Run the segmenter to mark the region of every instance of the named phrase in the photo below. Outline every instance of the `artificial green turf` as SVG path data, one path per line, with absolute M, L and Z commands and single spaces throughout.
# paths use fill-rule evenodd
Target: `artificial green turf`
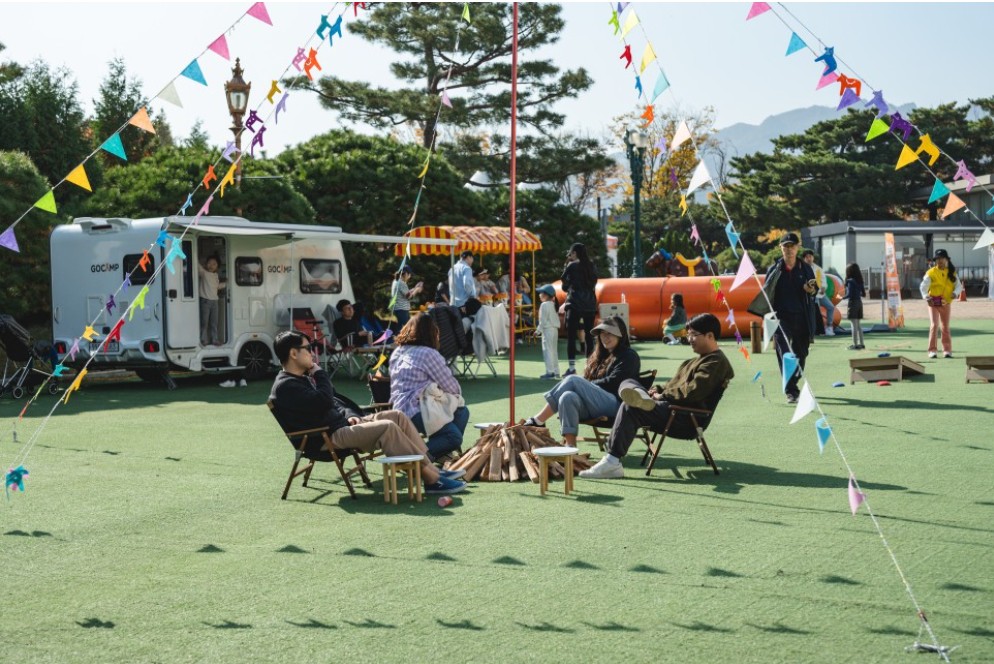
M 773 353 L 754 356 L 751 366 L 726 342 L 737 375 L 707 435 L 722 475 L 713 475 L 691 442 L 669 441 L 651 478 L 639 472 L 635 445 L 624 481 L 576 481 L 576 494 L 564 498 L 560 481 L 544 499 L 532 482 L 476 484 L 445 510 L 434 503 L 383 505 L 379 477 L 353 501 L 328 466 L 319 466 L 309 488 L 295 484 L 286 502 L 278 500 L 291 460 L 289 447 L 263 404 L 269 384 L 223 390 L 207 377 L 182 378 L 176 392 L 139 383 L 90 381 L 50 420 L 27 459 L 27 490 L 2 507 L 0 534 L 6 600 L 0 614 L 4 662 L 460 661 L 893 662 L 919 634 L 914 607 L 865 510 L 849 514 L 844 466 L 831 446 L 819 456 L 813 416 L 789 426 L 793 408 L 783 402 Z M 901 334 L 867 334 L 867 352 L 846 352 L 847 338 L 818 339 L 807 367 L 814 389 L 919 601 L 943 644 L 960 646 L 952 661 L 994 661 L 994 491 L 993 385 L 964 384 L 964 355 L 994 353 L 994 321 L 955 322 L 956 360 L 925 360 L 923 323 L 913 321 Z M 888 387 L 848 382 L 848 358 L 883 351 L 903 354 L 926 365 L 928 375 Z M 507 379 L 463 380 L 473 422 L 507 418 Z M 543 373 L 540 350 L 530 346 L 518 352 L 517 418 L 533 414 L 549 384 L 530 377 Z M 644 365 L 668 376 L 690 349 L 639 343 Z M 9 432 L 21 403 L 1 402 L 0 463 L 8 464 L 18 451 Z M 44 396 L 17 427 L 20 441 L 28 439 L 54 401 Z M 338 387 L 365 402 L 364 386 L 345 380 Z

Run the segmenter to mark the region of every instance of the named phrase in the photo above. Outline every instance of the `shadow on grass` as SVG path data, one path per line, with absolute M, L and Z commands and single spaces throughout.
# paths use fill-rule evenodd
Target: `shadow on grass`
M 965 635 L 986 638 L 990 638 L 994 637 L 994 630 L 984 627 L 975 627 L 968 629 L 961 629 L 953 627 L 950 627 L 951 630 Z
M 312 618 L 307 621 L 308 622 L 300 623 L 288 620 L 286 622 L 293 626 L 301 628 L 307 628 L 331 630 L 338 629 L 336 625 L 329 624 L 321 622 Z
M 291 544 L 289 544 L 275 551 L 278 553 L 287 553 L 302 554 L 311 553 L 303 549 Z
M 828 584 L 854 586 L 862 585 L 862 583 L 858 581 L 844 577 L 835 575 L 828 575 L 818 579 L 822 582 Z
M 693 624 L 687 625 L 679 623 L 670 623 L 685 630 L 714 633 L 733 633 L 735 630 L 728 628 L 723 628 L 713 625 L 705 623 L 696 620 Z
M 600 570 L 601 568 L 593 564 L 580 560 L 575 560 L 570 562 L 563 565 L 563 567 L 571 569 L 586 570 Z
M 5 536 L 12 536 L 29 537 L 38 538 L 51 537 L 58 540 L 49 532 L 37 530 L 29 532 L 18 530 L 12 530 L 4 533 Z
M 111 621 L 103 621 L 97 618 L 89 618 L 84 621 L 76 621 L 76 624 L 81 627 L 87 629 L 97 628 L 106 629 L 112 629 L 115 627 L 115 623 Z
M 867 632 L 872 634 L 883 635 L 906 636 L 914 636 L 917 634 L 913 631 L 892 626 L 877 628 L 867 628 Z
M 546 622 L 542 622 L 535 625 L 531 625 L 519 622 L 514 622 L 519 626 L 528 630 L 538 632 L 561 633 L 574 633 L 576 630 L 566 627 L 562 627 Z
M 647 565 L 641 564 L 634 566 L 629 570 L 630 572 L 639 573 L 666 574 L 664 570 Z
M 711 567 L 706 571 L 706 576 L 714 577 L 735 578 L 744 578 L 744 575 L 720 568 Z
M 353 627 L 364 629 L 396 629 L 395 625 L 384 623 L 368 618 L 361 622 L 343 621 L 347 624 Z
M 988 592 L 983 588 L 978 587 L 952 582 L 948 582 L 938 587 L 942 590 L 947 590 L 969 592 Z
M 453 516 L 452 510 L 462 504 L 461 499 L 453 496 L 453 503 L 447 508 L 442 508 L 437 505 L 436 498 L 431 495 L 425 495 L 423 502 L 407 502 L 406 496 L 402 495 L 398 499 L 398 505 L 383 502 L 382 493 L 375 493 L 367 494 L 359 493 L 358 499 L 353 499 L 348 495 L 341 496 L 336 504 L 321 503 L 323 506 L 338 507 L 351 514 L 359 514 L 393 516 L 397 515 L 442 518 Z M 470 495 L 468 492 L 460 495 Z
M 218 553 L 225 551 L 221 548 L 212 544 L 208 544 L 197 550 L 198 553 Z
M 581 622 L 586 626 L 592 629 L 599 631 L 624 632 L 641 632 L 639 628 L 625 626 L 614 621 L 612 621 L 603 625 L 599 625 L 587 622 Z
M 441 552 L 433 552 L 425 557 L 426 561 L 427 560 L 446 562 L 456 562 L 456 559 Z
M 204 621 L 203 624 L 216 629 L 251 629 L 253 625 L 245 623 L 237 623 L 226 619 L 224 622 L 216 624 Z
M 994 409 L 985 407 L 953 403 L 944 403 L 932 401 L 918 401 L 906 399 L 900 399 L 884 401 L 868 401 L 864 399 L 841 397 L 823 397 L 819 400 L 830 402 L 837 402 L 843 404 L 861 407 L 894 409 L 920 412 L 939 411 L 969 411 L 985 413 L 994 413 Z M 925 377 L 914 377 L 916 382 Z
M 765 626 L 746 622 L 745 625 L 749 626 L 764 632 L 770 633 L 796 635 L 807 635 L 812 633 L 811 631 L 789 627 L 778 622 L 771 626 Z
M 526 563 L 518 559 L 514 558 L 510 556 L 502 556 L 497 558 L 492 561 L 493 564 L 505 565 L 514 566 L 525 566 Z
M 467 619 L 457 622 L 446 622 L 440 619 L 436 619 L 435 621 L 439 626 L 451 629 L 457 629 L 473 631 L 482 631 L 486 629 L 485 627 L 479 626 Z
M 585 494 L 576 496 L 576 502 L 599 505 L 603 505 L 611 507 L 620 507 L 619 502 L 623 500 L 623 497 L 619 496 L 602 494 Z

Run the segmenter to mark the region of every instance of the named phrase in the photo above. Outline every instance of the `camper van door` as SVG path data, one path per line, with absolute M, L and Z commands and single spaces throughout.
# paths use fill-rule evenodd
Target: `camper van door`
M 167 267 L 164 272 L 165 296 L 166 348 L 173 349 L 198 347 L 200 339 L 199 306 L 198 294 L 194 288 L 194 278 L 193 269 L 196 258 L 190 239 L 183 239 L 182 244 L 182 251 L 188 257 L 184 260 L 173 259 L 171 272 Z

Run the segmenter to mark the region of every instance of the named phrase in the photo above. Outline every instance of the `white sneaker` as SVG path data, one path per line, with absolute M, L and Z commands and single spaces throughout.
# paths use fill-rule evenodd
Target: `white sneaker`
M 238 383 L 239 387 L 247 387 L 247 383 L 246 379 L 242 378 Z
M 620 461 L 614 460 L 613 457 L 606 455 L 592 467 L 579 473 L 579 477 L 591 479 L 611 479 L 624 478 L 624 469 Z
M 825 328 L 825 336 L 835 336 L 835 333 L 832 325 Z
M 230 379 L 223 382 L 219 383 L 219 386 L 223 388 L 232 388 L 236 386 L 236 382 Z
M 935 351 L 932 351 L 928 352 L 928 358 L 933 358 L 933 359 L 937 357 L 937 353 Z
M 619 391 L 619 395 L 623 402 L 630 407 L 640 409 L 648 412 L 653 410 L 657 403 L 643 390 L 639 388 L 625 387 Z

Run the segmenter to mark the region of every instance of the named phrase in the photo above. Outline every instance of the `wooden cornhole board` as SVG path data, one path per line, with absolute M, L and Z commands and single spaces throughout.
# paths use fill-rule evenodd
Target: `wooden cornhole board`
M 980 380 L 988 383 L 994 381 L 994 356 L 970 356 L 965 358 L 966 366 L 966 382 L 968 383 L 972 380 Z
M 852 384 L 857 380 L 862 380 L 868 382 L 875 382 L 879 380 L 900 381 L 905 377 L 925 374 L 925 367 L 902 356 L 891 356 L 888 357 L 862 358 L 849 360 L 851 370 L 850 383 Z

